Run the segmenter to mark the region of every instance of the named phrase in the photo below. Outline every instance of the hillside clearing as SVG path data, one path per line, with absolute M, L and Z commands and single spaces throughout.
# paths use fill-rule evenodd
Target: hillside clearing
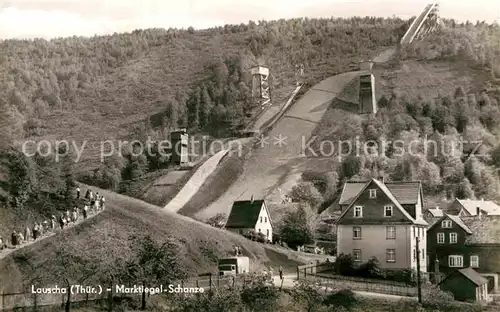
M 307 256 L 271 246 L 267 246 L 250 241 L 240 236 L 210 226 L 180 215 L 165 212 L 158 207 L 139 200 L 92 187 L 107 198 L 107 208 L 101 214 L 86 222 L 65 231 L 63 235 L 57 234 L 38 243 L 16 251 L 0 262 L 0 280 L 10 282 L 2 283 L 3 291 L 17 291 L 30 284 L 36 278 L 38 285 L 62 284 L 63 280 L 54 273 L 61 269 L 56 253 L 60 246 L 68 253 L 83 263 L 86 261 L 99 263 L 99 267 L 111 266 L 117 257 L 125 258 L 131 253 L 129 236 L 141 236 L 149 234 L 158 241 L 171 235 L 180 248 L 179 257 L 185 268 L 191 275 L 216 271 L 215 257 L 227 256 L 231 254 L 235 244 L 241 246 L 244 254 L 251 257 L 253 269 L 263 269 L 271 265 L 276 270 L 280 266 L 293 273 L 296 265 L 308 261 Z M 74 273 L 73 278 L 77 279 L 79 273 Z

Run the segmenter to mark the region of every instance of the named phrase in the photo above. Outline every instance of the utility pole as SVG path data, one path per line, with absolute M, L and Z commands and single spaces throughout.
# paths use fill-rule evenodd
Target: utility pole
M 421 285 L 420 268 L 420 254 L 419 241 L 419 237 L 416 237 L 416 250 L 417 274 L 417 287 L 418 301 L 421 305 L 422 301 Z

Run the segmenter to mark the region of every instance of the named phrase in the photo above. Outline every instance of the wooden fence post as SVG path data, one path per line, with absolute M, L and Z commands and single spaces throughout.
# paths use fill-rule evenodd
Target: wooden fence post
M 37 294 L 35 291 L 34 298 L 34 305 L 33 309 L 34 311 L 38 311 L 37 302 Z

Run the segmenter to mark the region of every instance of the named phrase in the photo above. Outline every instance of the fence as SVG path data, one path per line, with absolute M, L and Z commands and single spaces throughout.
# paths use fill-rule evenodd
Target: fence
M 356 291 L 362 291 L 376 293 L 404 296 L 410 296 L 412 297 L 417 296 L 417 288 L 400 283 L 392 283 L 368 279 L 346 277 L 342 276 L 336 276 L 316 275 L 308 274 L 310 275 L 304 279 L 309 279 L 317 282 L 322 286 L 337 288 L 349 288 Z
M 371 279 L 328 274 L 321 274 L 321 272 L 331 269 L 333 263 L 321 263 L 318 262 L 300 266 L 297 267 L 297 280 L 309 280 L 318 283 L 318 285 L 328 288 L 349 288 L 353 290 L 395 295 L 404 296 L 417 296 L 417 288 L 402 283 L 391 281 Z
M 67 300 L 67 293 L 44 294 L 40 294 L 28 292 L 18 292 L 16 293 L 4 293 L 0 294 L 0 311 L 10 311 L 18 308 L 52 306 L 64 305 Z M 179 285 L 183 288 L 203 288 L 204 292 L 213 291 L 218 291 L 224 288 L 229 289 L 246 283 L 246 276 L 235 276 L 219 277 L 218 275 L 213 277 L 205 277 L 204 279 L 196 278 L 178 282 L 171 284 L 175 286 Z M 110 294 L 104 286 L 101 294 L 71 294 L 70 299 L 71 303 L 86 303 L 95 301 L 108 299 Z M 121 297 L 140 298 L 143 293 L 123 294 L 117 294 L 113 291 L 114 297 Z M 164 292 L 168 292 L 168 286 L 164 286 Z M 152 287 L 158 287 L 156 285 Z

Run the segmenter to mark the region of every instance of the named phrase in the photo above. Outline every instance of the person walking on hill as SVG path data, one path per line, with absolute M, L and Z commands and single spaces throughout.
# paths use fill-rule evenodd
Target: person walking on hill
M 54 231 L 56 227 L 56 217 L 53 215 L 52 214 L 51 221 L 51 230 Z
M 283 268 L 281 265 L 279 268 L 279 272 L 280 280 L 283 280 Z
M 77 200 L 80 199 L 80 189 L 77 185 L 76 192 L 76 198 Z
M 87 189 L 85 195 L 86 196 L 83 198 L 88 199 L 90 198 L 90 189 Z
M 39 236 L 40 227 L 39 227 L 38 223 L 35 223 L 33 230 L 33 237 L 35 241 Z
M 29 227 L 30 226 L 26 226 L 24 234 L 24 236 L 27 243 L 30 239 L 31 233 Z
M 100 206 L 101 210 L 104 210 L 105 208 L 105 199 L 103 195 L 100 200 Z
M 5 241 L 4 243 L 3 238 L 4 237 L 0 236 L 0 251 L 4 249 L 5 247 Z
M 72 213 L 72 220 L 75 224 L 77 222 L 78 218 L 78 209 L 79 208 L 75 207 Z
M 91 189 L 89 192 L 89 198 L 91 201 L 94 200 L 94 195 Z
M 24 242 L 24 237 L 22 233 L 20 232 L 18 232 L 18 237 L 19 243 L 20 245 L 24 243 L 25 241 Z
M 62 213 L 59 218 L 59 224 L 62 231 L 64 228 L 65 223 L 64 216 Z
M 11 235 L 11 244 L 12 244 L 15 249 L 18 244 L 18 239 L 17 234 L 14 230 Z
M 86 219 L 87 219 L 88 211 L 88 206 L 86 205 L 84 205 L 83 212 L 83 218 Z

